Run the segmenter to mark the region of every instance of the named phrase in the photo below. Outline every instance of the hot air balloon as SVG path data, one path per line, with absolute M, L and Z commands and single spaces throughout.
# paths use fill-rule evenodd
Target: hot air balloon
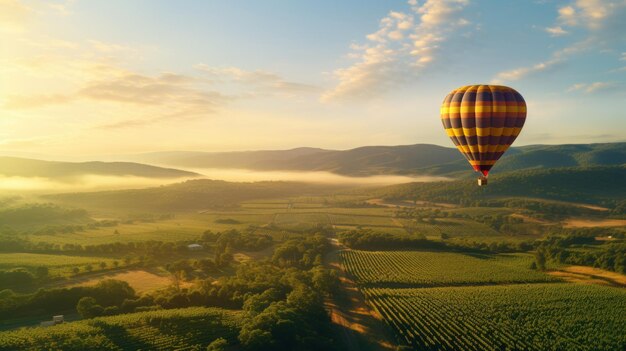
M 496 85 L 468 85 L 456 89 L 448 94 L 441 105 L 440 114 L 445 130 L 452 141 L 459 150 L 467 159 L 475 171 L 482 173 L 478 180 L 478 186 L 486 185 L 489 171 L 519 135 L 526 118 L 526 104 L 522 96 L 515 90 L 509 87 Z

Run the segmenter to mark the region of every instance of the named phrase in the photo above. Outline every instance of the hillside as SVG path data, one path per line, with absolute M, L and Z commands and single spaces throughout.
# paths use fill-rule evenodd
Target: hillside
M 5 332 L 0 333 L 0 350 L 36 350 L 47 349 L 70 350 L 95 350 L 184 349 L 203 350 L 213 341 L 219 338 L 235 339 L 239 330 L 241 321 L 241 313 L 217 308 L 193 307 L 181 309 L 160 310 L 89 319 L 46 328 L 42 327 Z
M 299 148 L 288 150 L 249 151 L 216 153 L 206 152 L 171 152 L 153 153 L 130 156 L 128 158 L 136 161 L 180 167 L 209 168 L 243 168 L 257 170 L 326 171 L 341 174 L 363 176 L 377 174 L 393 174 L 408 173 L 412 170 L 422 167 L 426 167 L 445 162 L 450 162 L 462 158 L 456 150 L 435 145 L 420 144 L 404 146 L 367 146 L 344 151 L 313 148 Z
M 0 175 L 11 177 L 15 176 L 22 177 L 41 177 L 55 179 L 70 178 L 87 175 L 114 176 L 132 176 L 150 178 L 176 178 L 200 176 L 196 173 L 174 169 L 129 162 L 60 162 L 11 157 L 0 157 Z
M 320 195 L 337 188 L 337 186 L 309 184 L 294 182 L 229 182 L 217 180 L 198 179 L 200 180 L 190 180 L 180 183 L 164 186 L 141 189 L 78 193 L 58 194 L 45 196 L 49 200 L 80 207 L 122 209 L 136 211 L 183 211 L 232 206 L 242 201 L 254 199 L 304 195 L 311 194 Z
M 362 176 L 384 174 L 422 174 L 456 176 L 467 176 L 471 170 L 463 156 L 454 148 L 425 144 L 395 146 L 368 146 L 347 150 L 329 150 L 314 148 L 299 148 L 287 150 L 227 152 L 218 153 L 202 152 L 166 152 L 135 155 L 125 157 L 133 161 L 166 165 L 176 167 L 207 168 L 243 168 L 257 170 L 326 171 L 345 175 Z M 511 148 L 494 168 L 495 173 L 524 169 L 608 165 L 618 165 L 626 163 L 626 143 L 609 143 L 603 144 L 557 145 L 536 145 Z
M 598 203 L 605 201 L 616 201 L 626 198 L 626 166 L 598 166 L 594 167 L 578 167 L 528 170 L 496 174 L 490 178 L 490 184 L 485 187 L 478 187 L 475 180 L 461 180 L 449 182 L 421 183 L 413 183 L 391 186 L 380 189 L 376 192 L 377 196 L 392 199 L 415 199 L 459 203 L 463 201 L 473 201 L 499 197 L 526 197 L 570 201 Z

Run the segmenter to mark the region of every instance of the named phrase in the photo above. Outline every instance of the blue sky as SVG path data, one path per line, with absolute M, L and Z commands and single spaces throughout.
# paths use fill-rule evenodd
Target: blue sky
M 609 142 L 626 140 L 626 124 L 623 111 L 626 105 L 626 0 L 522 1 L 436 0 L 408 1 L 159 1 L 155 0 L 113 1 L 38 1 L 0 0 L 0 148 L 0 152 L 21 152 L 78 155 L 173 150 L 208 150 L 278 149 L 305 146 L 345 149 L 358 146 L 430 143 L 451 146 L 439 121 L 438 106 L 449 91 L 461 85 L 484 83 L 504 84 L 516 88 L 528 102 L 528 120 L 516 144 Z

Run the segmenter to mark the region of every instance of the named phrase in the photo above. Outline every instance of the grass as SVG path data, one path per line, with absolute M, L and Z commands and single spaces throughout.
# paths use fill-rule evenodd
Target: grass
M 92 286 L 105 279 L 114 279 L 128 282 L 131 287 L 138 293 L 142 293 L 159 289 L 164 288 L 172 284 L 172 280 L 167 276 L 157 274 L 143 270 L 129 270 L 131 271 L 116 272 L 108 274 L 99 275 L 98 277 L 86 277 L 86 279 L 81 281 L 73 280 L 69 286 Z
M 72 268 L 77 266 L 82 269 L 85 265 L 92 264 L 94 270 L 99 270 L 99 264 L 103 262 L 107 263 L 107 267 L 112 267 L 115 260 L 111 258 L 64 255 L 42 254 L 24 253 L 0 253 L 0 269 L 6 270 L 16 268 L 25 268 L 30 271 L 34 272 L 37 267 L 44 266 L 49 268 L 51 275 L 63 275 L 71 273 Z

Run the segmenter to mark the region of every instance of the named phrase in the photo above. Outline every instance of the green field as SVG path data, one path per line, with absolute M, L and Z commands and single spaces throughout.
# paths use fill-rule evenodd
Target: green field
M 624 350 L 626 346 L 626 290 L 606 287 L 568 284 L 532 284 L 493 286 L 404 289 L 373 288 L 364 290 L 370 304 L 380 313 L 402 341 L 419 350 L 578 350 L 600 351 Z
M 359 284 L 368 286 L 405 285 L 425 287 L 438 286 L 482 284 L 545 282 L 557 281 L 556 279 L 543 273 L 529 269 L 530 264 L 534 259 L 532 255 L 526 254 L 474 255 L 456 253 L 442 252 L 396 251 L 370 251 L 348 250 L 341 253 L 342 258 L 348 272 L 354 276 Z
M 72 268 L 77 266 L 81 267 L 87 265 L 92 265 L 94 270 L 98 270 L 100 262 L 105 262 L 108 267 L 112 267 L 115 259 L 111 258 L 64 255 L 44 254 L 23 253 L 0 253 L 0 270 L 4 270 L 16 268 L 25 268 L 33 272 L 38 267 L 44 266 L 49 268 L 50 274 L 55 275 L 70 274 Z
M 232 339 L 237 335 L 242 313 L 216 308 L 193 307 L 193 308 L 151 311 L 107 317 L 101 317 L 82 321 L 67 323 L 51 327 L 26 328 L 14 331 L 0 332 L 0 350 L 113 350 L 148 350 L 199 349 L 204 350 L 209 343 L 220 337 Z

